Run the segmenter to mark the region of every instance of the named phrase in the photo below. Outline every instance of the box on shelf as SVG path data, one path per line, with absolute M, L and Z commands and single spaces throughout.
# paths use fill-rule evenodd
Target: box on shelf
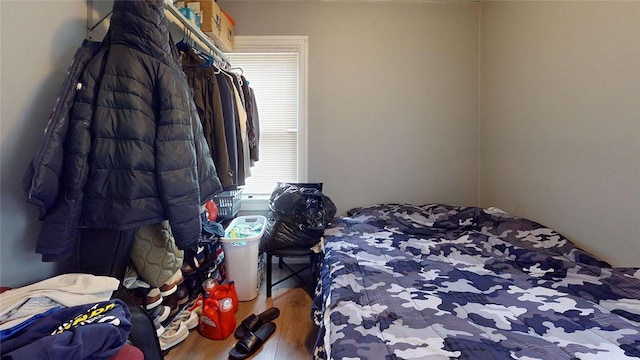
M 201 19 L 199 15 L 192 9 L 190 8 L 184 7 L 179 9 L 180 13 L 182 13 L 187 20 L 193 23 L 193 25 L 199 28 L 201 24 Z
M 233 51 L 234 47 L 235 21 L 228 13 L 221 9 L 222 16 L 221 17 L 221 30 L 219 36 L 219 40 L 220 44 L 216 43 L 223 51 Z
M 200 28 L 203 32 L 208 33 L 218 33 L 221 31 L 222 21 L 222 11 L 214 0 L 185 0 L 184 2 L 186 6 L 190 6 L 187 4 L 195 2 L 200 3 L 200 10 L 202 13 L 201 24 Z
M 214 0 L 185 0 L 184 3 L 188 8 L 190 3 L 199 3 L 199 8 L 201 12 L 201 24 L 200 28 L 206 35 L 212 39 L 214 43 L 221 51 L 226 52 L 233 51 L 234 47 L 235 23 L 234 19 L 227 13 L 222 10 Z

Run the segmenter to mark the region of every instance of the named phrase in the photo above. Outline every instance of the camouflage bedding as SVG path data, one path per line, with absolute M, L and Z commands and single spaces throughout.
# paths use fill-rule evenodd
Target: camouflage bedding
M 336 218 L 325 232 L 325 256 L 313 306 L 313 317 L 320 330 L 314 354 L 315 359 L 597 359 L 606 360 L 640 358 L 640 268 L 615 268 L 583 251 L 555 231 L 532 221 L 512 216 L 494 208 L 487 209 L 434 204 L 420 206 L 386 204 L 353 209 L 347 217 Z

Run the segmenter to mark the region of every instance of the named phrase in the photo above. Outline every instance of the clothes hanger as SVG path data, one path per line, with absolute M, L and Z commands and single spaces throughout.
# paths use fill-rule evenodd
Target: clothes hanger
M 223 70 L 225 71 L 231 75 L 240 77 L 241 76 L 243 75 L 243 69 L 239 67 L 227 67 Z
M 216 58 L 214 53 L 212 49 L 210 50 L 211 54 L 211 55 L 214 60 L 212 65 L 214 68 L 214 74 L 219 74 L 222 70 L 222 66 L 218 63 L 221 61 L 217 58 Z
M 194 46 L 193 49 L 197 56 L 198 55 L 202 60 L 203 58 L 204 62 L 200 67 L 211 67 L 214 63 L 215 62 L 213 57 L 209 54 L 205 53 L 198 49 Z
M 204 60 L 203 64 L 196 66 L 187 66 L 183 68 L 208 67 L 213 65 L 214 60 L 211 56 L 199 50 L 195 45 L 195 40 L 191 37 L 192 32 L 190 28 L 185 27 L 184 29 L 183 38 L 176 44 L 176 48 L 180 51 L 185 53 L 191 51 L 192 51 L 199 57 Z
M 182 52 L 187 52 L 191 47 L 188 42 L 188 40 L 190 36 L 190 29 L 189 29 L 185 26 L 183 34 L 183 38 L 176 44 L 177 49 Z

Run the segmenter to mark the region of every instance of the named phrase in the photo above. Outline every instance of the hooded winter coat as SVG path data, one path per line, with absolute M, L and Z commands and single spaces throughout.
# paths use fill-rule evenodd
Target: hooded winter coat
M 28 189 L 29 201 L 41 206 L 40 216 L 44 221 L 36 246 L 36 252 L 41 253 L 44 261 L 55 261 L 73 254 L 81 227 L 126 230 L 168 220 L 178 247 L 184 249 L 195 246 L 202 230 L 199 215 L 200 206 L 222 189 L 185 76 L 181 69 L 165 16 L 163 0 L 128 1 L 115 0 L 109 30 L 99 51 L 87 64 L 73 89 L 75 96 L 69 112 L 49 120 L 55 124 L 68 122 L 68 130 L 61 141 L 45 141 L 39 152 L 62 154 L 62 170 L 54 174 L 58 181 L 47 181 L 38 169 L 50 166 L 41 159 L 59 159 L 60 156 L 36 156 Z

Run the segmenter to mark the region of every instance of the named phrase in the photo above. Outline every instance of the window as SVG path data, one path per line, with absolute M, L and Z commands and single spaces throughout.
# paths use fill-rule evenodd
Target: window
M 307 36 L 236 36 L 234 52 L 225 54 L 234 67 L 240 67 L 254 91 L 260 119 L 260 137 L 259 160 L 251 169 L 251 176 L 247 178 L 243 193 L 243 209 L 247 209 L 247 202 L 256 201 L 265 203 L 278 181 L 305 182 L 307 177 L 307 136 L 306 132 L 307 114 L 307 88 L 306 84 L 307 68 Z

